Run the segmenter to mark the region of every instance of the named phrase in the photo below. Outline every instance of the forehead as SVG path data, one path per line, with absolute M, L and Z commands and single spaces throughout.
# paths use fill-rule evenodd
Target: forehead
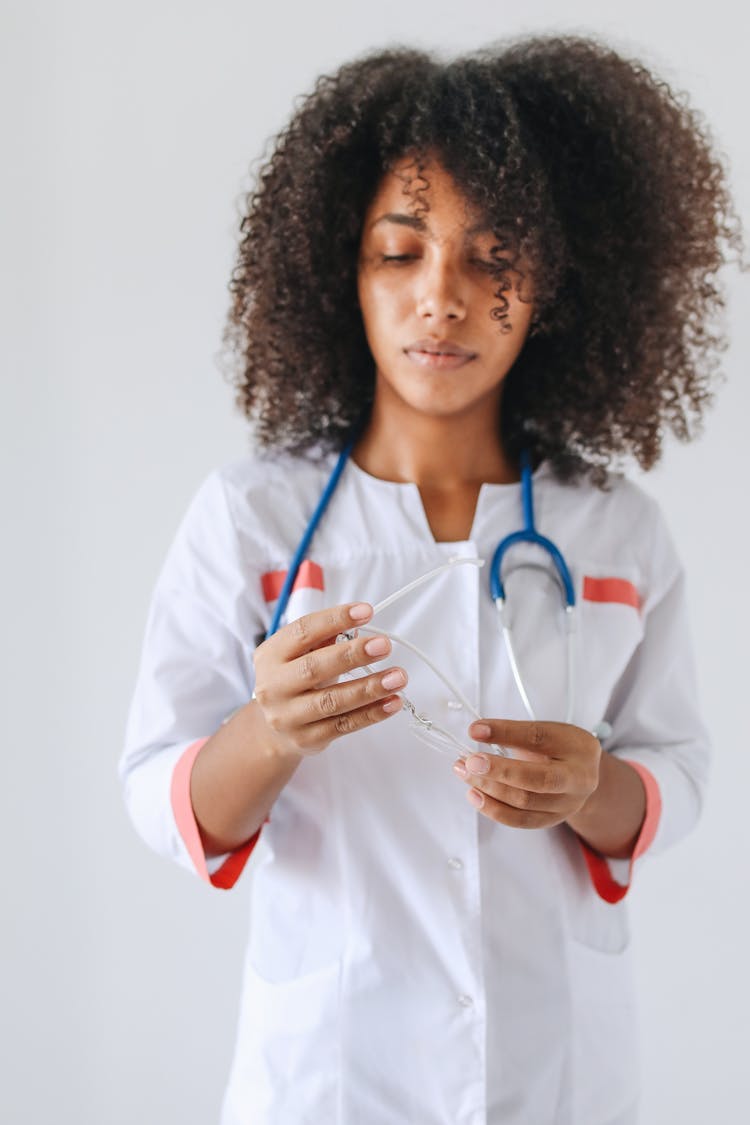
M 365 233 L 373 229 L 392 229 L 395 224 L 425 233 L 450 227 L 456 227 L 473 234 L 492 229 L 470 202 L 450 175 L 440 163 L 433 160 L 419 167 L 414 159 L 403 158 L 380 180 L 365 216 Z

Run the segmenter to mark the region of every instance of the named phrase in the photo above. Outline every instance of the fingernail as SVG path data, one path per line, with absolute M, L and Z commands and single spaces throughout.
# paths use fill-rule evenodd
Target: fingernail
M 483 755 L 471 755 L 466 761 L 466 768 L 470 773 L 477 774 L 484 774 L 488 772 L 490 764 L 488 758 Z
M 469 730 L 470 736 L 477 739 L 489 737 L 491 734 L 491 728 L 486 723 L 478 722 L 471 725 Z
M 458 776 L 462 778 L 466 777 L 467 773 L 466 767 L 463 761 L 459 760 L 453 764 L 453 770 Z
M 366 603 L 359 603 L 350 607 L 349 614 L 352 619 L 356 621 L 363 621 L 369 618 L 372 613 L 372 607 Z
M 468 799 L 471 804 L 478 809 L 482 807 L 484 803 L 484 795 L 476 789 L 473 788 L 468 791 Z
M 387 690 L 391 691 L 405 686 L 406 681 L 406 677 L 402 671 L 398 670 L 393 670 L 385 674 L 381 681 L 382 686 Z
M 387 714 L 392 714 L 400 710 L 402 706 L 402 702 L 400 698 L 395 698 L 397 699 L 390 700 L 383 704 L 383 711 Z
M 390 643 L 386 637 L 379 636 L 372 638 L 366 642 L 364 649 L 367 654 L 374 657 L 386 655 L 390 649 Z

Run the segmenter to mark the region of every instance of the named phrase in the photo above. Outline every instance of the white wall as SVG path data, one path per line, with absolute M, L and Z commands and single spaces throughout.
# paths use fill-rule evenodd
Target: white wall
M 129 1125 L 137 1121 L 202 1125 L 215 1120 L 231 1047 L 249 879 L 229 894 L 211 890 L 149 853 L 133 834 L 123 810 L 115 772 L 150 591 L 176 522 L 207 471 L 245 449 L 245 432 L 215 365 L 234 247 L 235 203 L 249 166 L 316 76 L 367 48 L 397 42 L 462 50 L 511 31 L 556 29 L 599 32 L 652 62 L 704 110 L 730 160 L 737 199 L 747 217 L 750 176 L 745 124 L 746 20 L 729 0 L 696 7 L 639 0 L 602 5 L 590 0 L 557 3 L 465 0 L 459 5 L 384 0 L 365 9 L 337 0 L 304 5 L 221 2 L 5 0 L 0 17 L 3 139 L 1 215 L 4 583 L 3 640 L 6 737 L 1 793 L 5 849 L 0 1116 L 4 1122 Z M 750 1093 L 747 1062 L 748 923 L 745 826 L 750 763 L 743 704 L 748 688 L 747 532 L 748 280 L 732 273 L 730 377 L 701 442 L 669 449 L 665 466 L 646 481 L 663 502 L 688 568 L 703 701 L 717 743 L 714 782 L 706 818 L 689 842 L 644 869 L 634 896 L 648 1073 L 644 1125 L 738 1121 Z

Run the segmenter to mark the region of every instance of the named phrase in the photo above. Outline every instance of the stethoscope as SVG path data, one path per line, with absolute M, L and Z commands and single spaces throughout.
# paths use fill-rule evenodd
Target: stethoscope
M 563 603 L 567 650 L 566 697 L 566 722 L 572 722 L 576 695 L 575 671 L 576 595 L 569 569 L 559 548 L 550 539 L 537 532 L 534 517 L 531 458 L 527 451 L 523 451 L 520 459 L 522 504 L 524 527 L 507 535 L 497 545 L 489 569 L 490 593 L 496 608 L 513 677 L 529 719 L 535 720 L 536 716 L 523 680 L 515 650 L 505 588 L 502 578 L 502 567 L 507 551 L 518 543 L 534 544 L 551 558 L 560 586 Z M 289 600 L 298 571 L 321 519 L 327 508 L 356 442 L 355 437 L 342 450 L 290 563 L 266 637 L 272 636 L 278 629 Z M 601 740 L 611 734 L 611 726 L 603 720 L 591 732 Z
M 542 549 L 551 559 L 560 582 L 563 597 L 567 655 L 566 711 L 565 722 L 572 722 L 575 700 L 575 656 L 576 602 L 574 586 L 567 564 L 559 548 L 548 538 L 540 534 L 536 529 L 534 517 L 531 462 L 529 452 L 524 450 L 521 455 L 521 486 L 524 527 L 506 536 L 498 543 L 490 565 L 490 592 L 497 610 L 511 670 L 525 709 L 530 719 L 535 721 L 536 717 L 522 678 L 514 647 L 505 588 L 502 579 L 502 564 L 508 550 L 518 543 L 531 543 Z

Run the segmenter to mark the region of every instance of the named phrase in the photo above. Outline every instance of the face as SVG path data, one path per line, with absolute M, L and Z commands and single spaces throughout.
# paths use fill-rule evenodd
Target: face
M 502 382 L 519 353 L 528 334 L 533 309 L 528 276 L 522 283 L 518 272 L 507 275 L 513 286 L 497 297 L 500 281 L 490 273 L 492 249 L 499 241 L 474 212 L 447 172 L 436 161 L 424 167 L 429 189 L 405 196 L 403 174 L 414 176 L 417 169 L 407 157 L 383 178 L 365 216 L 358 265 L 358 294 L 367 340 L 376 365 L 376 398 L 394 396 L 417 412 L 445 417 L 471 410 L 485 411 L 499 401 Z M 493 319 L 492 310 L 502 309 L 507 301 L 507 318 Z M 430 209 L 416 218 L 415 209 L 423 198 Z

